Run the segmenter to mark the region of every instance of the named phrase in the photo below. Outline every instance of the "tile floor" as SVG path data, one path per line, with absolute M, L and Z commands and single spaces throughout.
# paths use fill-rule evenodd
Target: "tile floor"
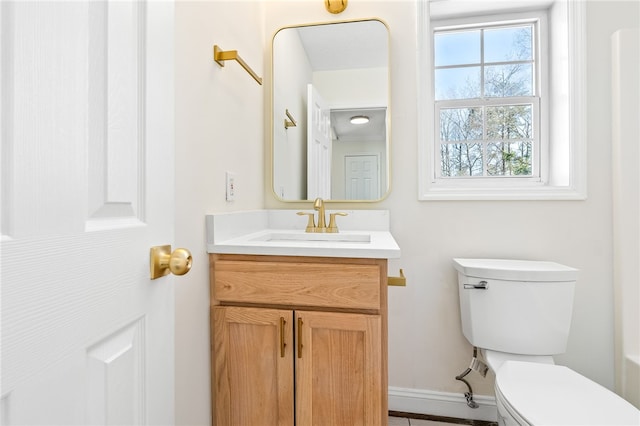
M 460 425 L 483 426 L 498 426 L 497 422 L 486 421 L 447 417 L 442 417 L 429 415 L 413 414 L 400 412 L 390 411 L 388 418 L 388 426 L 453 426 Z
M 388 426 L 451 426 L 455 424 L 449 423 L 436 421 L 416 419 L 412 419 L 401 417 L 395 417 L 389 416 L 388 421 Z

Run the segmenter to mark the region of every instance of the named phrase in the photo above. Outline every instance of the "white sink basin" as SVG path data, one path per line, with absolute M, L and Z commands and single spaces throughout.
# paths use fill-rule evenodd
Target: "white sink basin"
M 302 242 L 315 241 L 324 241 L 334 243 L 371 243 L 371 235 L 367 233 L 348 234 L 338 233 L 309 233 L 303 232 L 299 233 L 287 232 L 274 232 L 272 233 L 267 233 L 254 238 L 250 241 L 275 242 L 294 242 L 298 241 Z

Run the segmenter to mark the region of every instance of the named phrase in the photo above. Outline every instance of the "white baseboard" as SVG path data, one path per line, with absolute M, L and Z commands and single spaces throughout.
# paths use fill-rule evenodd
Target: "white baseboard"
M 394 387 L 389 387 L 388 393 L 389 397 L 388 402 L 389 410 L 393 411 L 449 417 L 489 421 L 497 421 L 497 411 L 495 398 L 482 395 L 474 395 L 474 401 L 480 406 L 474 409 L 467 406 L 464 394 L 449 393 L 425 390 Z

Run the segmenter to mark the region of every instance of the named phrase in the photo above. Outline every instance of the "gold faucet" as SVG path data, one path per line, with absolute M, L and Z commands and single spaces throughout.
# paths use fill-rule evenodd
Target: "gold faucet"
M 338 233 L 338 228 L 336 224 L 336 220 L 335 217 L 338 216 L 347 216 L 348 214 L 344 212 L 336 212 L 330 214 L 330 219 L 329 224 L 326 229 L 327 234 L 328 233 Z
M 338 233 L 338 228 L 336 224 L 335 216 L 347 216 L 347 213 L 339 212 L 331 213 L 329 225 L 326 224 L 326 219 L 324 201 L 320 198 L 316 198 L 313 205 L 314 210 L 318 211 L 318 216 L 317 227 L 314 218 L 314 213 L 304 212 L 298 212 L 297 215 L 304 215 L 308 216 L 308 221 L 305 232 L 310 233 Z
M 313 205 L 314 210 L 318 211 L 318 222 L 315 232 L 326 232 L 325 210 L 324 201 L 320 198 L 316 198 Z

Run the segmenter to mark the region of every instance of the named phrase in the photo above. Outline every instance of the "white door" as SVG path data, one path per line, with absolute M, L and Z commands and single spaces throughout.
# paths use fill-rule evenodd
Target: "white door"
M 151 281 L 149 277 L 149 247 L 173 243 L 173 4 L 168 1 L 121 1 L 0 2 L 1 74 L 0 78 L 1 176 L 1 356 L 0 423 L 9 425 L 170 424 L 174 422 L 174 314 L 173 277 L 165 277 Z
M 331 153 L 332 143 L 330 113 L 330 109 L 315 88 L 310 84 L 308 85 L 307 132 L 307 199 L 311 200 L 319 197 L 325 199 L 331 199 Z
M 380 198 L 379 189 L 379 159 L 377 155 L 347 155 L 345 158 L 345 187 L 346 199 L 351 200 L 374 200 Z

